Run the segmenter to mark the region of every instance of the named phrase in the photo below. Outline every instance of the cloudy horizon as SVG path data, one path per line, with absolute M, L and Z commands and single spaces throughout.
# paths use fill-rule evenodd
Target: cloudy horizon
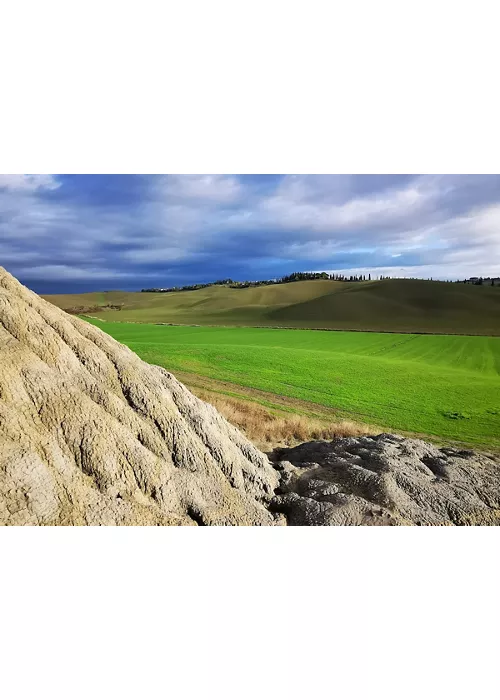
M 38 293 L 76 292 L 110 289 L 137 289 L 207 282 L 222 278 L 249 280 L 274 278 L 296 271 L 326 271 L 330 273 L 383 275 L 445 279 L 499 275 L 500 233 L 500 175 L 91 175 L 0 175 L 0 264 Z

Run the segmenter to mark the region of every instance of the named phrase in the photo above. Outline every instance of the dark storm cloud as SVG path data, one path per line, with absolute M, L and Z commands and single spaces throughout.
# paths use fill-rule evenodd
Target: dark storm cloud
M 118 288 L 129 289 L 206 281 L 222 277 L 249 279 L 273 277 L 299 270 L 377 271 L 386 274 L 451 278 L 475 274 L 499 274 L 494 265 L 500 254 L 500 176 L 344 175 L 320 176 L 164 176 L 63 175 L 0 176 L 0 263 L 38 292 L 47 292 Z

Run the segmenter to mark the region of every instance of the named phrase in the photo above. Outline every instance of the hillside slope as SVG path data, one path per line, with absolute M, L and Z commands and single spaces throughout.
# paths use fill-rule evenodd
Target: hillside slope
M 469 333 L 491 335 L 500 333 L 500 290 L 496 288 L 415 280 L 385 280 L 366 284 L 353 284 L 326 294 L 318 298 L 271 311 L 268 317 L 281 325 L 301 325 L 303 320 L 308 320 L 309 324 L 318 326 L 327 321 L 338 328 L 376 330 L 423 331 L 439 333 Z
M 166 370 L 143 362 L 133 352 L 87 322 L 68 315 L 36 296 L 0 267 L 0 525 L 196 525 L 266 525 L 275 522 L 265 507 L 279 479 L 266 457 L 212 407 L 196 398 Z
M 418 280 L 388 280 L 359 283 L 346 283 L 323 280 L 313 280 L 300 282 L 235 290 L 225 286 L 215 286 L 193 291 L 166 293 L 107 292 L 75 295 L 51 295 L 44 298 L 63 309 L 82 309 L 104 320 L 211 325 L 287 326 L 291 327 L 388 331 L 500 335 L 500 287 L 479 286 Z M 106 305 L 123 305 L 121 310 L 106 308 Z

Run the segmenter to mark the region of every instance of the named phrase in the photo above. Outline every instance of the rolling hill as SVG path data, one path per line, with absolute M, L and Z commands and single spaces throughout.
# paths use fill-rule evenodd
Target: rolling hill
M 389 279 L 380 281 L 348 283 L 325 280 L 312 280 L 242 289 L 234 289 L 224 285 L 207 287 L 199 290 L 163 293 L 111 291 L 72 295 L 49 295 L 44 298 L 63 309 L 95 316 L 103 320 L 182 324 L 242 326 L 262 326 L 403 332 L 486 335 L 500 335 L 500 287 L 483 286 L 420 280 Z

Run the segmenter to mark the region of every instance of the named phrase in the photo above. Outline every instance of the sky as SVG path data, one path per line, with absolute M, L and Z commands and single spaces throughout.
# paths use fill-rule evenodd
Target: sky
M 0 264 L 37 293 L 64 293 L 117 289 L 131 290 L 206 282 L 222 278 L 249 280 L 274 278 L 296 271 L 319 271 L 457 280 L 472 276 L 500 275 L 500 175 L 0 175 Z

